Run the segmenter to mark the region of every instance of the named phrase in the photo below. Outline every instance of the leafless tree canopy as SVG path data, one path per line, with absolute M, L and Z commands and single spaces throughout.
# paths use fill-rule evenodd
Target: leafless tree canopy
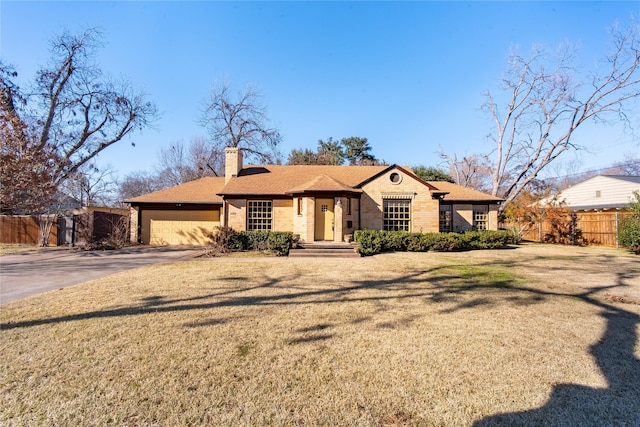
M 134 172 L 124 177 L 119 183 L 118 201 L 121 202 L 146 194 L 166 188 L 160 180 L 159 176 L 143 172 Z
M 162 182 L 165 187 L 182 184 L 197 179 L 207 176 L 222 176 L 224 172 L 224 151 L 213 145 L 208 143 L 204 138 L 196 137 L 187 145 L 180 141 L 174 143 L 168 148 L 161 150 L 159 158 L 159 164 L 158 177 Z
M 2 169 L 2 199 L 6 206 L 31 210 L 39 209 L 37 196 L 23 191 L 24 183 L 33 190 L 39 188 L 41 193 L 51 194 L 64 181 L 94 159 L 103 150 L 121 140 L 133 131 L 149 126 L 156 116 L 156 107 L 141 93 L 136 91 L 127 83 L 113 80 L 103 74 L 99 66 L 93 62 L 96 50 L 99 46 L 100 33 L 93 28 L 79 35 L 63 34 L 52 43 L 50 64 L 38 72 L 33 85 L 23 91 L 13 82 L 17 75 L 12 68 L 3 64 L 0 76 L 1 99 L 0 108 L 0 130 L 11 137 L 2 139 L 2 155 L 11 167 Z
M 113 168 L 109 165 L 100 168 L 94 163 L 88 163 L 72 174 L 62 183 L 59 189 L 62 193 L 70 196 L 81 203 L 82 206 L 115 206 L 117 202 L 118 185 Z
M 449 164 L 449 174 L 457 184 L 467 187 L 475 189 L 479 191 L 488 192 L 491 190 L 491 169 L 490 162 L 487 156 L 472 154 L 458 159 L 457 155 L 451 155 L 441 152 L 439 156 Z
M 621 120 L 631 126 L 627 113 L 640 94 L 640 25 L 635 24 L 624 30 L 614 27 L 611 33 L 613 50 L 601 63 L 597 70 L 585 81 L 581 81 L 574 65 L 574 50 L 568 47 L 561 48 L 555 57 L 539 48 L 533 50 L 531 56 L 525 57 L 514 51 L 509 55 L 509 65 L 503 83 L 504 97 L 497 98 L 490 92 L 486 92 L 486 103 L 482 106 L 492 119 L 494 130 L 489 138 L 494 146 L 489 154 L 491 171 L 491 194 L 504 197 L 508 203 L 533 182 L 541 171 L 563 153 L 581 148 L 574 140 L 574 132 L 585 123 L 600 123 Z
M 278 149 L 281 137 L 277 129 L 269 127 L 266 107 L 262 102 L 260 93 L 250 85 L 243 90 L 234 95 L 228 83 L 223 83 L 213 87 L 205 106 L 201 119 L 201 123 L 207 130 L 213 146 L 223 152 L 225 147 L 238 147 L 245 153 L 245 157 L 262 163 L 274 163 L 280 160 Z

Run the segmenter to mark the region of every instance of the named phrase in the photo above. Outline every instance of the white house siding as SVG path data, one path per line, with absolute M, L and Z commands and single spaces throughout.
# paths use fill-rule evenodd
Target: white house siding
M 558 197 L 558 201 L 564 201 L 568 207 L 574 210 L 611 209 L 623 208 L 629 205 L 634 191 L 640 191 L 640 177 L 597 176 L 561 191 Z

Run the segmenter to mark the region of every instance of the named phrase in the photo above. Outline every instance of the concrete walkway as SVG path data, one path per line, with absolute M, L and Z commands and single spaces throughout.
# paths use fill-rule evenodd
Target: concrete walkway
M 12 255 L 0 256 L 0 305 L 22 298 L 78 284 L 117 272 L 156 263 L 181 259 L 191 259 L 202 250 L 198 247 L 181 247 L 167 246 L 159 247 L 138 246 L 110 251 L 84 251 L 61 248 L 52 250 L 35 250 Z

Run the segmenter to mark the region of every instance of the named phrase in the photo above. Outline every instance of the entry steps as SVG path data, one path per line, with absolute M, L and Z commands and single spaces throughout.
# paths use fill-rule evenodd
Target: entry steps
M 325 242 L 299 242 L 296 249 L 291 249 L 289 252 L 289 257 L 360 257 L 360 255 L 357 251 L 357 244 L 353 243 Z

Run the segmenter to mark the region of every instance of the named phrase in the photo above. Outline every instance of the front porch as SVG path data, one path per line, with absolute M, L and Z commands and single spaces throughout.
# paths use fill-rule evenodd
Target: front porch
M 333 243 L 341 243 L 351 241 L 354 233 L 359 227 L 359 199 L 350 195 L 337 195 L 318 194 L 294 197 L 294 209 L 293 232 L 299 235 L 302 242 Z

